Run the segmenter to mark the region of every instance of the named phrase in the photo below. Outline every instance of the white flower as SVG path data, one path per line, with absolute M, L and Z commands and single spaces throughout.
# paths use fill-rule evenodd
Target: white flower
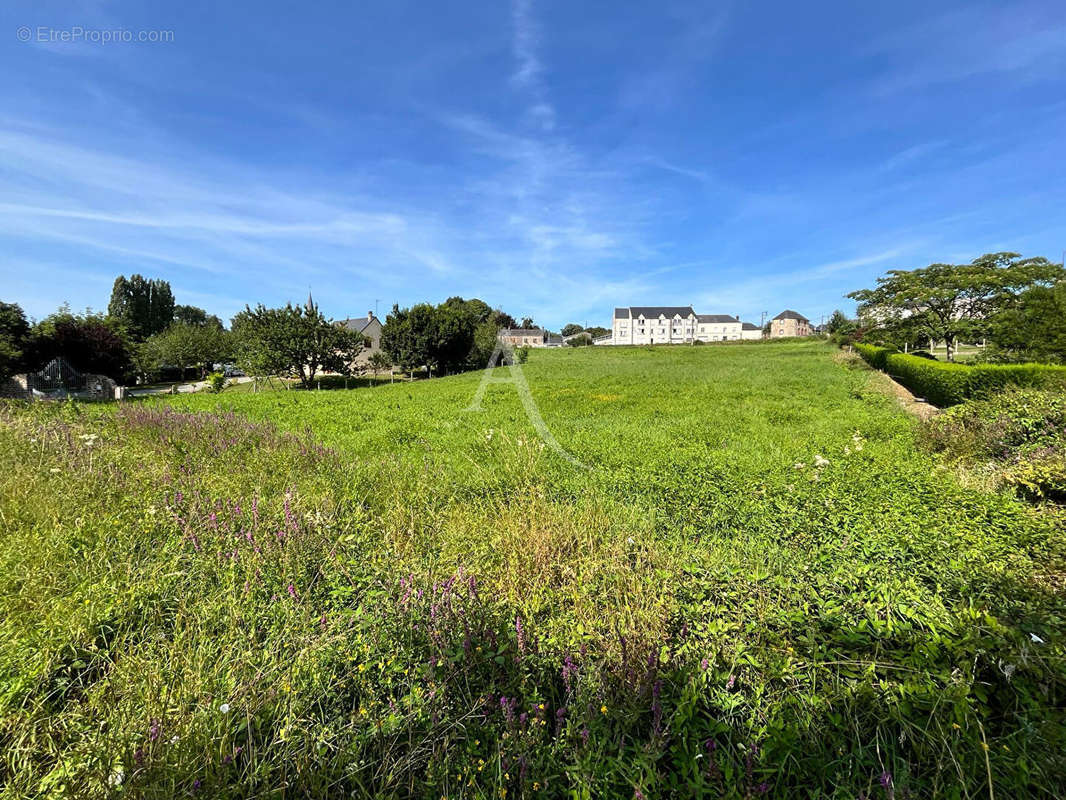
M 224 714 L 228 713 L 230 710 L 230 705 L 227 703 L 222 703 L 219 707 L 219 711 Z
M 51 473 L 59 473 L 61 470 L 58 468 L 53 467 L 50 470 Z
M 632 545 L 636 542 L 635 541 L 634 537 L 631 536 L 627 538 L 627 544 Z
M 117 786 L 121 785 L 124 779 L 124 771 L 120 768 L 111 773 L 108 779 L 108 784 L 111 786 Z
M 1034 633 L 1030 633 L 1031 640 L 1033 643 L 1042 644 L 1045 642 L 1041 637 Z
M 802 462 L 798 462 L 794 463 L 793 468 L 797 470 L 801 470 L 805 468 L 805 464 Z
M 819 454 L 815 454 L 814 458 L 814 462 L 815 466 L 819 468 L 827 466 L 830 462 Z
M 170 744 L 175 744 L 179 742 L 180 738 L 178 735 L 173 735 L 169 741 Z

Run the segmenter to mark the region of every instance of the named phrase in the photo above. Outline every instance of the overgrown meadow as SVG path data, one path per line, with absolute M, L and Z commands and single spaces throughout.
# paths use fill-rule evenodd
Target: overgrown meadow
M 1066 794 L 1066 667 L 1064 663 L 1066 544 L 1062 512 L 965 485 L 918 442 L 921 427 L 882 390 L 883 377 L 817 343 L 789 342 L 678 348 L 594 348 L 534 352 L 524 370 L 540 412 L 557 440 L 588 468 L 576 467 L 540 443 L 511 385 L 491 385 L 479 411 L 467 411 L 482 374 L 343 391 L 206 394 L 111 406 L 9 405 L 0 410 L 0 776 L 4 797 L 350 797 L 513 798 L 554 797 L 1060 797 Z

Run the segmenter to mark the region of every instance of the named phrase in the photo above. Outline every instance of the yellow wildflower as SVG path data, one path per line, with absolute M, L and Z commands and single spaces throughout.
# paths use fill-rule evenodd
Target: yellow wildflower
M 606 714 L 608 709 L 607 709 L 606 705 L 601 705 L 601 714 Z

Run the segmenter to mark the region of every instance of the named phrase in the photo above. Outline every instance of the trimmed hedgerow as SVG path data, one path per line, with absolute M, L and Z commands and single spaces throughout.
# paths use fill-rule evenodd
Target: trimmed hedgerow
M 984 396 L 1011 386 L 1038 388 L 1066 387 L 1066 368 L 1040 364 L 999 365 L 989 364 L 968 365 L 933 361 L 905 354 L 889 352 L 885 357 L 885 370 L 912 391 L 939 406 L 955 405 L 969 398 Z
M 855 343 L 854 347 L 856 351 L 867 363 L 877 369 L 885 370 L 887 356 L 897 351 L 891 348 L 860 343 Z

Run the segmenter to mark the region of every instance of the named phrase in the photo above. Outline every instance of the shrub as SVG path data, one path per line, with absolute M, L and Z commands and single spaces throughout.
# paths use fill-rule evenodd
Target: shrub
M 888 355 L 896 351 L 891 348 L 859 343 L 855 343 L 854 348 L 865 361 L 876 369 L 886 370 L 886 359 Z
M 219 393 L 224 389 L 226 382 L 225 374 L 221 372 L 213 372 L 208 375 L 207 381 L 209 390 L 214 393 Z
M 515 359 L 517 363 L 522 364 L 526 363 L 528 360 L 530 348 L 524 346 L 515 349 Z
M 993 392 L 1012 386 L 1039 388 L 1045 387 L 1066 386 L 1066 368 L 1040 364 L 996 365 L 987 364 L 973 365 L 933 361 L 915 356 L 891 352 L 885 355 L 885 370 L 910 390 L 939 406 L 951 406 L 970 398 L 986 396 Z
M 1027 499 L 1066 501 L 1066 397 L 1062 392 L 1027 389 L 1012 389 L 955 406 L 930 421 L 925 428 L 925 440 L 934 450 L 945 453 L 964 464 L 992 464 L 990 471 L 1002 485 L 1010 486 Z

